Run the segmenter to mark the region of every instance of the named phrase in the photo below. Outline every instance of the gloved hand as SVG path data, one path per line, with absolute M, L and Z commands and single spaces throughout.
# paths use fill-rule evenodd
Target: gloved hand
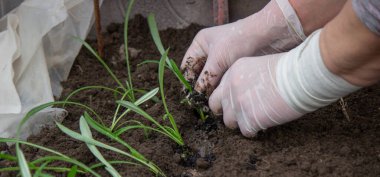
M 236 22 L 220 26 L 205 29 L 200 31 L 196 36 L 184 57 L 180 68 L 184 71 L 185 78 L 192 82 L 198 77 L 195 87 L 196 91 L 210 95 L 227 69 L 238 59 L 242 57 L 253 56 L 258 56 L 266 54 L 278 53 L 289 50 L 299 44 L 306 38 L 303 32 L 302 26 L 294 10 L 287 0 L 273 0 L 259 12 Z
M 223 117 L 225 125 L 230 128 L 235 128 L 239 127 L 243 135 L 248 137 L 253 136 L 259 131 L 273 126 L 285 123 L 300 117 L 304 114 L 310 112 L 327 105 L 335 101 L 341 97 L 360 88 L 352 85 L 340 77 L 330 72 L 326 67 L 321 56 L 319 46 L 319 42 L 320 30 L 310 36 L 306 41 L 296 48 L 287 53 L 277 54 L 259 57 L 252 57 L 240 59 L 232 65 L 228 71 L 224 75 L 220 84 L 212 94 L 209 100 L 209 105 L 211 109 L 215 114 L 219 114 L 223 113 Z

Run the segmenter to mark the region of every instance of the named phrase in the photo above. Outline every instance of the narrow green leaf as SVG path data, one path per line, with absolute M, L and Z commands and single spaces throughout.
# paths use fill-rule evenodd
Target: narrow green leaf
M 85 48 L 87 48 L 95 57 L 101 64 L 106 70 L 118 85 L 125 90 L 126 90 L 125 86 L 123 85 L 113 72 L 110 68 L 105 62 L 97 53 L 87 42 L 79 38 L 75 37 L 75 39 L 76 39 L 82 43 Z
M 170 59 L 170 61 L 172 68 L 171 68 L 174 73 L 180 81 L 185 87 L 189 92 L 192 92 L 192 88 L 188 81 L 185 79 L 183 75 L 174 61 L 175 60 Z
M 149 92 L 148 91 L 140 89 L 135 89 L 133 90 L 139 93 L 145 94 Z M 153 101 L 157 103 L 160 103 L 161 102 L 159 98 L 156 96 L 154 96 L 150 99 Z
M 97 146 L 91 145 L 93 144 L 86 143 L 89 149 L 96 158 L 106 166 L 106 170 L 114 177 L 121 177 L 121 176 L 113 166 L 107 162 L 107 161 L 96 147 Z M 88 138 L 93 139 L 91 131 L 86 121 L 83 116 L 80 119 L 80 129 L 81 133 L 83 136 Z
M 68 177 L 75 177 L 78 171 L 78 167 L 75 165 L 73 166 L 72 166 L 67 176 Z
M 138 64 L 137 66 L 140 66 L 146 64 L 153 63 L 157 64 L 160 62 L 156 60 L 144 60 L 144 61 Z
M 149 14 L 148 17 L 148 24 L 150 29 L 151 35 L 153 39 L 155 44 L 161 55 L 164 55 L 165 52 L 164 47 L 161 41 L 158 30 L 156 21 L 154 15 L 155 14 Z M 183 76 L 182 74 L 173 60 L 169 60 L 169 58 L 165 57 L 166 62 L 171 71 L 172 71 L 184 86 L 191 92 L 192 90 L 191 86 Z
M 143 65 L 152 63 L 155 64 L 159 64 L 159 61 L 155 60 L 144 60 L 144 61 L 136 65 L 138 66 L 138 67 Z M 165 63 L 165 67 L 168 69 L 173 70 L 166 64 Z
M 80 134 L 71 130 L 59 123 L 56 123 L 59 129 L 66 134 L 71 137 L 80 141 L 82 141 L 86 143 L 92 144 L 99 147 L 110 150 L 115 152 L 126 156 L 137 161 L 145 166 L 149 167 L 155 174 L 163 174 L 161 170 L 157 167 L 153 165 L 149 162 L 140 160 L 141 159 L 136 158 L 132 155 L 131 154 L 114 147 L 108 145 L 93 139 L 91 139 Z
M 38 176 L 43 177 L 54 177 L 54 176 L 49 174 L 43 173 Z
M 115 101 L 119 104 L 141 115 L 153 123 L 160 128 L 163 129 L 163 127 L 152 117 L 147 113 L 140 108 L 136 105 L 132 103 L 131 102 L 118 100 L 119 101 Z
M 128 76 L 128 81 L 129 89 L 133 90 L 132 77 L 131 73 L 129 60 L 128 47 L 128 26 L 129 18 L 134 2 L 134 0 L 130 0 L 128 4 L 127 10 L 125 15 L 124 24 L 124 38 L 125 56 L 126 61 Z M 131 95 L 132 98 L 131 101 L 135 101 L 134 94 L 132 90 Z
M 117 117 L 119 113 L 121 106 L 119 105 L 117 105 L 117 107 L 114 113 L 113 120 L 112 118 L 112 123 L 109 129 L 110 129 L 111 133 L 113 131 L 115 127 L 118 123 L 121 116 L 118 119 Z M 121 100 L 125 100 L 126 97 L 129 96 L 129 93 L 127 93 L 131 91 L 133 92 L 133 90 L 128 90 L 128 92 L 127 92 L 122 95 Z M 126 82 L 127 84 L 128 86 L 128 82 Z M 124 114 L 123 112 L 122 116 Z M 130 99 L 131 101 L 131 98 Z
M 72 97 L 78 93 L 85 90 L 94 89 L 102 89 L 106 90 L 111 91 L 114 93 L 122 95 L 123 94 L 119 91 L 108 87 L 102 86 L 86 86 L 75 90 L 68 95 L 64 101 L 67 101 Z M 65 106 L 64 104 L 63 106 Z
M 160 91 L 162 99 L 162 100 L 167 117 L 168 117 L 171 124 L 176 133 L 176 136 L 179 137 L 179 132 L 176 124 L 174 119 L 170 113 L 168 108 L 167 105 L 164 92 L 164 69 L 165 60 L 167 57 L 168 52 L 169 48 L 162 56 L 160 60 L 158 75 L 159 73 L 159 81 Z M 182 138 L 181 139 L 182 141 Z
M 165 51 L 160 38 L 158 30 L 156 21 L 154 16 L 155 15 L 151 13 L 151 14 L 148 15 L 148 23 L 152 37 L 156 46 L 162 56 L 165 52 Z
M 84 117 L 89 125 L 94 129 L 98 131 L 100 133 L 118 142 L 128 148 L 133 156 L 140 159 L 140 160 L 145 161 L 146 161 L 146 158 L 138 152 L 132 147 L 109 130 L 105 127 L 102 126 L 95 121 L 90 117 L 86 111 L 84 114 Z
M 158 93 L 159 89 L 160 88 L 156 88 L 152 90 L 145 94 L 141 97 L 134 103 L 137 105 L 139 105 L 151 99 L 152 98 Z
M 162 55 L 162 56 L 160 60 L 159 67 L 158 76 L 160 92 L 162 99 L 162 103 L 163 101 L 164 108 L 167 113 L 169 112 L 167 106 L 165 97 L 164 92 L 164 69 L 165 59 L 167 58 L 168 50 Z
M 166 132 L 164 132 L 158 129 L 151 127 L 143 125 L 130 125 L 132 126 L 128 126 L 121 128 L 116 132 L 115 131 L 116 136 L 117 134 L 118 136 L 126 131 L 133 129 L 139 129 L 150 130 L 158 132 L 164 134 L 166 134 Z
M 44 169 L 48 171 L 61 172 L 69 172 L 70 170 L 69 168 L 61 167 L 45 167 Z M 8 167 L 0 168 L 0 172 L 5 172 L 16 171 L 20 171 L 20 169 L 17 165 L 17 167 Z M 38 167 L 30 167 L 32 166 L 28 167 L 32 170 L 36 170 L 40 167 L 36 166 Z M 80 170 L 79 171 L 78 169 L 78 173 L 82 173 L 83 174 L 88 173 Z
M 156 95 L 159 90 L 160 89 L 156 88 L 146 93 L 135 102 L 136 105 L 139 105 L 151 99 Z M 125 110 L 115 121 L 113 121 L 112 127 L 111 125 L 111 130 L 113 130 L 117 123 L 129 112 L 130 112 L 130 109 Z M 117 113 L 120 107 L 120 105 L 117 106 L 117 111 L 116 111 Z M 115 112 L 114 119 L 116 115 L 116 113 Z M 123 101 L 123 98 L 122 99 Z
M 134 165 L 138 166 L 142 164 L 139 164 L 128 161 L 109 161 L 110 164 L 123 164 Z M 104 166 L 104 164 L 102 163 L 97 163 L 99 164 L 95 164 L 90 167 L 91 168 L 93 169 L 98 168 Z
M 160 124 L 152 117 L 147 113 L 137 106 L 130 102 L 126 101 L 120 101 L 120 100 L 116 102 L 119 104 L 120 104 L 125 107 L 132 110 L 133 111 L 139 114 L 145 118 L 150 121 L 154 124 L 160 129 L 162 133 L 170 138 L 176 142 L 180 145 L 184 145 L 183 141 L 182 139 L 178 139 L 176 135 L 171 134 L 167 129 Z
M 18 139 L 8 138 L 0 138 L 0 142 L 5 143 L 16 143 L 16 147 L 18 143 L 19 144 L 23 144 L 36 148 L 58 155 L 59 156 L 53 156 L 43 157 L 36 160 L 33 162 L 39 163 L 37 162 L 42 162 L 46 160 L 56 160 L 65 161 L 70 163 L 75 164 L 91 173 L 93 175 L 97 177 L 99 177 L 101 176 L 89 168 L 84 164 L 61 153 L 51 149 L 38 145 L 24 141 Z
M 17 161 L 17 157 L 13 156 L 9 154 L 6 154 L 0 153 L 0 159 L 11 161 L 16 162 Z
M 39 167 L 38 167 L 33 176 L 34 177 L 39 177 L 45 175 L 42 173 L 44 169 L 50 162 L 51 161 L 47 161 L 45 162 Z
M 27 121 L 34 115 L 44 109 L 51 106 L 56 105 L 61 105 L 70 104 L 82 107 L 88 110 L 95 115 L 101 121 L 100 117 L 94 110 L 87 106 L 83 104 L 75 102 L 63 101 L 57 101 L 55 102 L 51 102 L 40 105 L 30 110 L 24 117 L 19 124 L 17 129 L 17 137 L 19 137 L 21 132 L 22 127 L 25 123 Z
M 75 159 L 69 157 L 59 156 L 46 156 L 37 159 L 30 163 L 32 165 L 42 163 L 46 161 L 50 161 L 52 162 L 57 161 L 61 161 L 76 165 L 77 166 L 78 166 L 84 170 L 91 173 L 93 175 L 99 177 L 97 176 L 101 176 L 95 172 L 90 168 L 86 165 L 81 162 L 80 162 Z M 47 169 L 56 171 L 58 170 L 65 171 L 69 171 L 69 169 L 62 167 L 47 167 L 44 169 L 49 170 Z M 83 173 L 84 173 L 83 171 L 79 170 L 77 171 Z M 56 154 L 58 153 L 53 153 Z
M 23 153 L 20 148 L 18 142 L 16 145 L 16 155 L 18 160 L 18 164 L 20 168 L 20 170 L 22 177 L 31 177 L 31 174 L 29 169 L 28 164 Z

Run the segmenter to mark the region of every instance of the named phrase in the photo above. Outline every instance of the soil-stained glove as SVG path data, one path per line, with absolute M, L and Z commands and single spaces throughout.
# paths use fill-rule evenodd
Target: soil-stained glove
M 260 56 L 266 54 L 272 54 L 287 51 L 299 44 L 306 38 L 303 32 L 302 26 L 293 8 L 287 0 L 272 0 L 267 6 L 257 13 L 236 22 L 220 26 L 205 29 L 200 31 L 196 36 L 184 57 L 181 66 L 186 78 L 190 81 L 194 81 L 198 77 L 195 87 L 196 91 L 210 95 L 227 69 L 238 59 L 242 57 L 255 56 Z
M 216 114 L 223 113 L 223 117 L 225 125 L 230 128 L 235 128 L 239 127 L 243 135 L 250 137 L 255 135 L 259 131 L 277 125 L 283 124 L 300 117 L 304 114 L 310 112 L 334 102 L 341 97 L 360 88 L 352 85 L 340 77 L 330 72 L 326 67 L 321 56 L 319 46 L 319 42 L 320 30 L 309 37 L 306 41 L 296 48 L 287 53 L 277 54 L 259 57 L 242 58 L 233 64 L 223 77 L 221 83 L 212 94 L 209 100 L 210 109 Z

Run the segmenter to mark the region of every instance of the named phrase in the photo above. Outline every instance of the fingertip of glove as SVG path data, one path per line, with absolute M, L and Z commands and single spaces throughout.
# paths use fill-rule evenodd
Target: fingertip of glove
M 209 106 L 211 110 L 214 114 L 215 115 L 222 115 L 222 106 L 220 100 L 221 100 L 220 95 L 220 89 L 216 88 L 218 89 L 214 90 L 214 91 L 209 98 Z

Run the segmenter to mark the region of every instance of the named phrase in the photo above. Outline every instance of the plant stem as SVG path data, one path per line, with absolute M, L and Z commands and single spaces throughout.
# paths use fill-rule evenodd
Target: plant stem
M 130 101 L 134 102 L 135 100 L 135 98 L 133 90 L 132 78 L 131 73 L 129 60 L 128 47 L 128 25 L 129 17 L 132 7 L 134 3 L 134 0 L 130 0 L 128 4 L 128 7 L 125 15 L 124 24 L 124 37 L 125 55 L 126 63 L 127 67 L 128 77 L 128 82 L 129 88 L 127 88 L 133 91 L 130 93 L 132 100 Z

